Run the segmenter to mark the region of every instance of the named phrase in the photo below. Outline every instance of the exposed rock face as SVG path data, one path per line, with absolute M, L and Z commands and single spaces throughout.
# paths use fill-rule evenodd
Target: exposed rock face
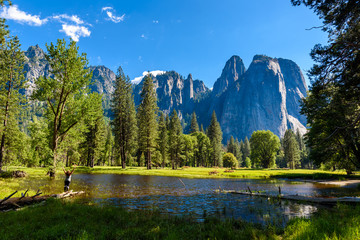
M 242 60 L 239 56 L 232 56 L 226 63 L 221 75 L 217 80 L 214 85 L 213 90 L 213 95 L 218 95 L 222 93 L 228 89 L 228 86 L 232 85 L 235 81 L 237 81 L 245 72 L 245 68 L 244 64 Z
M 194 103 L 201 95 L 209 90 L 201 80 L 193 80 L 191 73 L 185 80 L 181 75 L 174 71 L 170 71 L 156 76 L 152 76 L 156 89 L 159 109 L 166 114 L 170 114 L 174 109 L 179 112 L 180 116 L 194 112 Z M 138 105 L 141 100 L 140 95 L 143 85 L 142 81 L 139 84 L 134 86 L 134 92 L 135 104 Z
M 153 78 L 157 94 L 159 109 L 169 115 L 174 109 L 178 111 L 180 117 L 187 121 L 191 120 L 189 115 L 195 110 L 199 123 L 207 127 L 213 110 L 215 110 L 224 134 L 223 138 L 225 143 L 231 135 L 240 139 L 251 136 L 252 132 L 258 130 L 270 130 L 279 136 L 283 136 L 287 128 L 299 129 L 303 134 L 306 130 L 306 118 L 300 114 L 300 100 L 306 96 L 307 89 L 304 78 L 299 67 L 291 60 L 272 58 L 256 54 L 248 70 L 246 70 L 242 60 L 237 56 L 232 56 L 226 63 L 221 75 L 215 82 L 212 93 L 202 81 L 193 79 L 190 73 L 186 79 L 174 71 L 164 72 L 155 70 Z M 49 76 L 49 67 L 42 49 L 38 45 L 29 48 L 25 53 L 27 60 L 25 66 L 25 77 L 30 82 L 25 94 L 30 95 L 34 88 L 34 80 L 41 76 Z M 104 94 L 103 103 L 106 114 L 110 116 L 109 108 L 111 95 L 114 90 L 115 73 L 104 66 L 93 66 L 89 68 L 93 71 L 93 83 L 90 87 L 92 91 Z M 136 106 L 140 103 L 140 95 L 142 87 L 142 79 L 140 76 L 133 86 Z
M 35 86 L 34 83 L 36 79 L 42 76 L 49 77 L 50 73 L 49 74 L 50 67 L 45 57 L 44 51 L 37 45 L 29 47 L 27 51 L 25 51 L 26 61 L 25 66 L 24 64 L 25 78 L 27 79 L 29 87 L 27 88 L 25 93 L 29 96 L 32 92 Z M 93 72 L 92 80 L 93 84 L 90 86 L 90 90 L 98 92 L 105 95 L 111 95 L 114 90 L 115 75 L 113 71 L 109 69 L 104 66 L 91 66 L 90 68 Z
M 303 133 L 307 130 L 304 126 L 306 123 L 306 119 L 300 115 L 299 110 L 300 99 L 306 95 L 306 85 L 299 67 L 293 62 L 289 60 L 279 59 L 274 59 L 266 56 L 256 55 L 253 60 L 249 68 L 242 77 L 233 84 L 225 93 L 222 111 L 218 117 L 224 134 L 224 139 L 228 139 L 232 135 L 241 139 L 251 136 L 252 132 L 258 130 L 270 130 L 279 136 L 283 136 L 287 128 L 291 128 L 296 131 L 297 127 Z
M 43 50 L 37 45 L 36 46 L 32 46 L 28 48 L 28 49 L 25 53 L 26 59 L 25 66 L 24 64 L 25 77 L 28 81 L 28 87 L 25 91 L 26 96 L 27 95 L 31 95 L 35 87 L 34 83 L 36 79 L 42 76 L 48 76 L 49 74 L 49 70 L 50 66 L 45 58 L 45 54 Z
M 92 80 L 92 84 L 90 87 L 91 90 L 98 93 L 111 96 L 111 95 L 114 91 L 114 85 L 116 77 L 115 73 L 111 70 L 104 66 L 90 66 L 90 68 L 93 72 Z

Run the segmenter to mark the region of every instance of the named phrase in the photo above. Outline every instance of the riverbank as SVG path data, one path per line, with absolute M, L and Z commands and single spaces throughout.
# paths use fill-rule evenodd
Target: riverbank
M 14 211 L 0 214 L 0 233 L 1 239 L 118 239 L 360 239 L 360 206 L 351 206 L 341 205 L 329 210 L 322 210 L 309 219 L 296 218 L 289 222 L 285 228 L 281 228 L 273 226 L 264 226 L 248 223 L 241 220 L 230 219 L 223 221 L 213 218 L 200 222 L 195 221 L 191 216 L 177 217 L 164 215 L 154 211 L 127 211 L 121 208 L 109 206 L 86 205 L 55 200 L 49 200 L 45 204 L 26 208 L 20 211 Z

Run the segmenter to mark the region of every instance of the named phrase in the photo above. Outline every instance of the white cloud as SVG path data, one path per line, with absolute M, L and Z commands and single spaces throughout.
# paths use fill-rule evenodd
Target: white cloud
M 53 16 L 53 19 L 59 20 L 61 23 L 63 19 L 74 22 L 75 23 L 81 25 L 79 24 L 84 24 L 84 21 L 80 19 L 77 15 L 74 15 L 70 16 L 66 14 L 63 14 L 59 15 Z
M 71 37 L 74 41 L 78 42 L 80 37 L 89 37 L 91 33 L 88 28 L 87 28 L 83 26 L 79 26 L 75 25 L 63 24 L 62 26 L 62 30 L 60 30 L 60 32 L 64 32 L 67 36 Z
M 125 15 L 124 13 L 122 16 L 116 16 L 115 14 L 115 10 L 111 7 L 103 7 L 102 10 L 102 12 L 105 11 L 108 17 L 108 20 L 113 21 L 111 22 L 118 23 L 124 21 Z
M 40 19 L 40 16 L 36 15 L 32 15 L 20 10 L 19 10 L 17 5 L 12 5 L 14 6 L 4 7 L 3 8 L 0 14 L 0 17 L 3 18 L 10 20 L 13 20 L 22 23 L 24 23 L 35 26 L 40 26 L 44 24 L 49 20 L 47 19 Z
M 160 22 L 157 20 L 153 20 L 153 23 L 158 24 Z
M 136 85 L 140 83 L 147 74 L 149 73 L 153 76 L 156 77 L 157 75 L 161 75 L 165 73 L 166 73 L 166 71 L 156 70 L 155 71 L 147 72 L 149 71 L 144 71 L 142 74 L 142 76 L 134 78 L 135 79 L 131 80 L 131 83 Z
M 141 38 L 145 38 L 147 37 L 143 34 L 142 33 Z

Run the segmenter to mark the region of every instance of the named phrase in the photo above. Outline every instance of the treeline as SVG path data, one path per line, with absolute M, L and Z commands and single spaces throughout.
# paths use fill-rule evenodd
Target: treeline
M 28 86 L 24 77 L 25 56 L 21 50 L 18 38 L 10 35 L 4 19 L 0 19 L 0 122 L 0 172 L 4 165 L 16 165 L 50 167 L 53 173 L 57 166 L 68 166 L 74 164 L 93 167 L 97 165 L 118 166 L 145 166 L 149 168 L 170 167 L 174 169 L 185 166 L 200 167 L 283 167 L 296 168 L 313 166 L 308 160 L 308 151 L 299 132 L 295 134 L 290 130 L 286 132 L 285 137 L 281 140 L 269 131 L 255 131 L 249 141 L 247 138 L 240 141 L 231 137 L 226 147 L 222 145 L 222 130 L 213 111 L 210 124 L 206 130 L 198 125 L 196 114 L 192 114 L 189 134 L 184 134 L 180 118 L 175 110 L 168 116 L 158 110 L 156 93 L 151 75 L 144 76 L 140 106 L 135 106 L 131 82 L 120 67 L 116 73 L 115 89 L 111 99 L 111 119 L 104 116 L 102 95 L 90 91 L 92 73 L 89 68 L 86 54 L 80 52 L 73 40 L 68 44 L 63 40 L 58 40 L 56 44 L 46 45 L 47 51 L 45 56 L 50 66 L 49 75 L 36 79 L 30 96 L 24 96 L 24 89 Z

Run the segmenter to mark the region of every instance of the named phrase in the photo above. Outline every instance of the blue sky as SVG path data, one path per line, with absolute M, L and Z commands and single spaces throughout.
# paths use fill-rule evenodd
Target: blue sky
M 24 50 L 36 43 L 45 50 L 45 43 L 56 42 L 57 38 L 73 39 L 77 41 L 81 51 L 86 52 L 91 65 L 104 65 L 115 71 L 120 65 L 131 79 L 142 75 L 143 71 L 164 70 L 174 70 L 186 77 L 190 72 L 195 79 L 202 79 L 210 88 L 220 75 L 226 61 L 233 55 L 241 56 L 247 68 L 255 54 L 259 54 L 290 59 L 296 62 L 303 71 L 309 70 L 313 63 L 309 55 L 313 46 L 318 43 L 326 44 L 327 35 L 318 29 L 306 30 L 322 23 L 312 11 L 304 7 L 293 7 L 289 0 L 192 0 L 142 1 L 130 0 L 126 1 L 114 0 L 105 1 L 65 0 L 13 0 L 13 7 L 1 9 L 1 16 L 6 18 L 12 35 L 18 35 Z

